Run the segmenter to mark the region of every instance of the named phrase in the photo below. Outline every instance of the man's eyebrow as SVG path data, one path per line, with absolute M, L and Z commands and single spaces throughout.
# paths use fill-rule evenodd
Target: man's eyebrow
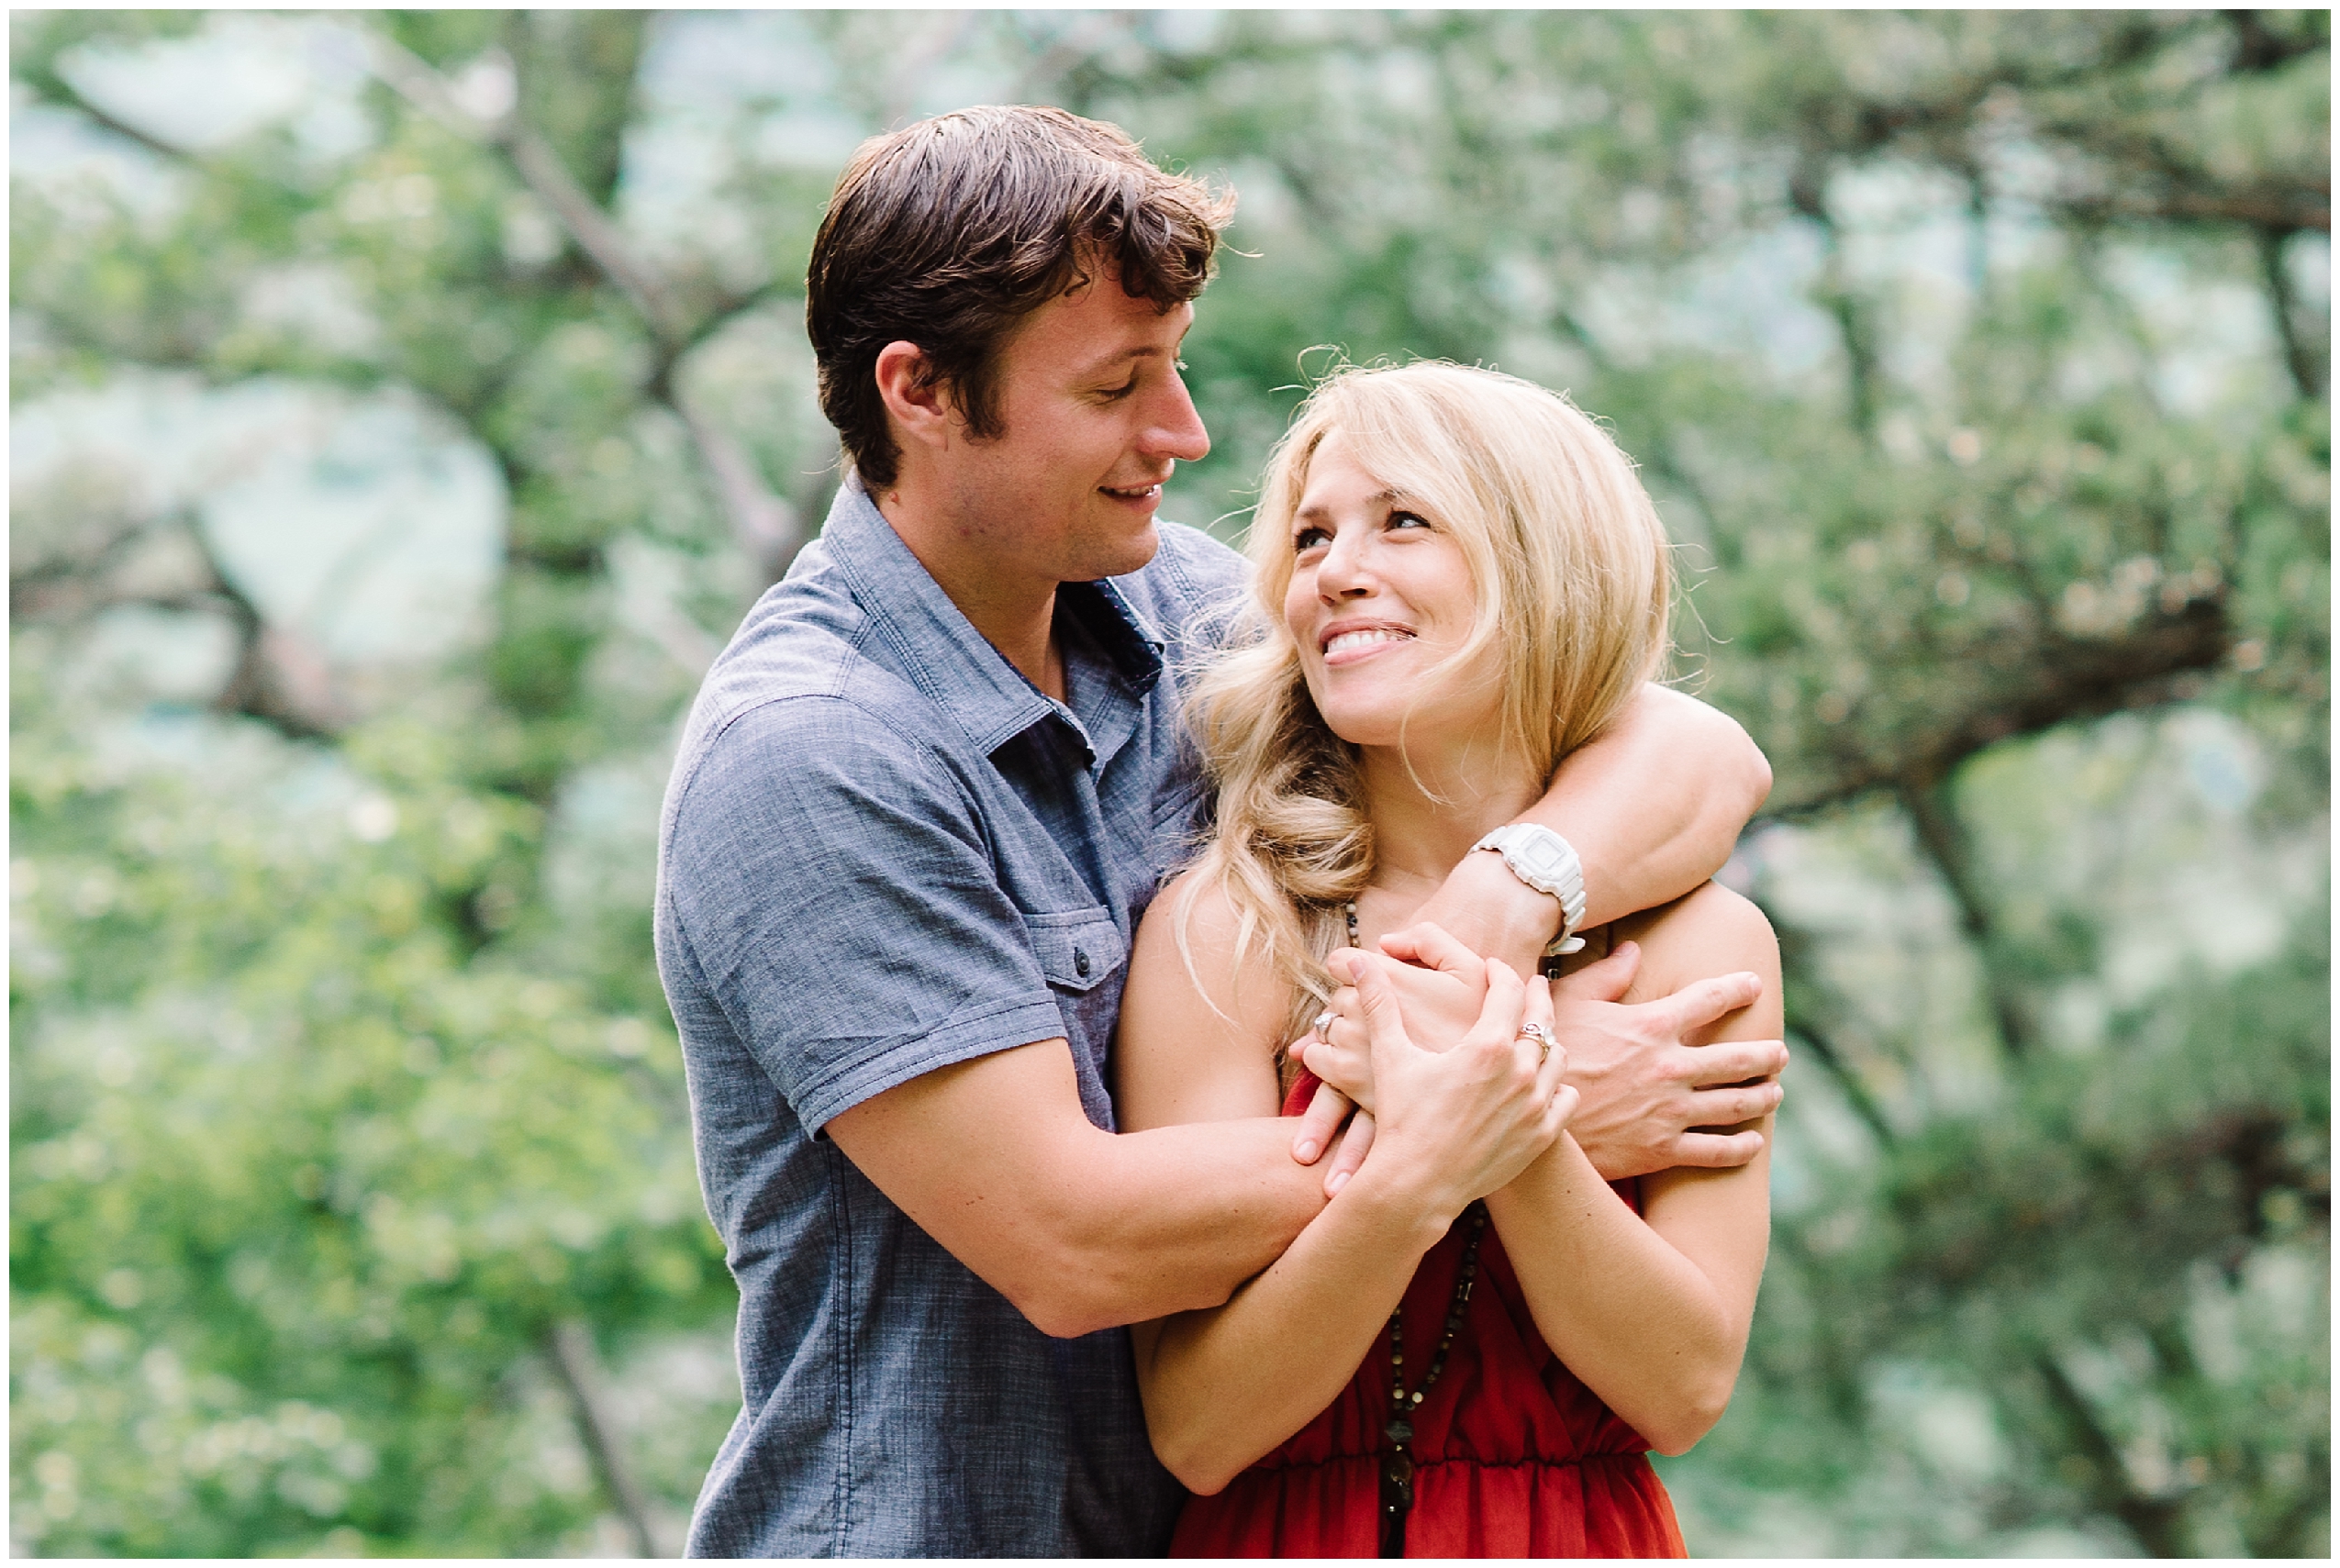
M 1086 375 L 1104 374 L 1124 364 L 1175 353 L 1176 350 L 1165 350 L 1156 346 L 1148 345 L 1126 349 L 1099 358 L 1084 366 L 1082 373 Z
M 1177 344 L 1166 349 L 1158 345 L 1148 344 L 1131 347 L 1099 358 L 1083 367 L 1082 374 L 1101 373 L 1127 362 L 1153 358 L 1174 357 L 1182 352 L 1187 333 L 1182 333 Z

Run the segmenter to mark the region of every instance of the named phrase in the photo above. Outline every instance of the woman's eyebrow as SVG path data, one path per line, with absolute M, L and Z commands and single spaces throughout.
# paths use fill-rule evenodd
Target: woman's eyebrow
M 1386 488 L 1365 498 L 1366 506 L 1388 505 L 1393 506 L 1410 499 L 1406 495 L 1394 489 Z M 1295 521 L 1309 519 L 1323 519 L 1331 517 L 1328 510 L 1322 504 L 1302 506 L 1295 515 Z

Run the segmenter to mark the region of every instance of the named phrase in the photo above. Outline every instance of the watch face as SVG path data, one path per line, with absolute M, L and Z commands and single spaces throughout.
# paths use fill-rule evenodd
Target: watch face
M 1546 839 L 1538 836 L 1517 847 L 1514 851 L 1534 874 L 1546 879 L 1556 880 L 1566 867 L 1566 856 Z

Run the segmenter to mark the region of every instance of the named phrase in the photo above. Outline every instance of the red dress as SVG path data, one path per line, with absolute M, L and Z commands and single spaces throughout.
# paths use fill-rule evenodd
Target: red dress
M 1410 1557 L 1687 1557 L 1668 1496 L 1645 1457 L 1648 1445 L 1545 1348 L 1495 1230 L 1489 1226 L 1479 1243 L 1479 1282 L 1442 1373 L 1411 1418 L 1414 1502 L 1405 1527 Z M 1176 1528 L 1173 1556 L 1373 1557 L 1379 1551 L 1380 1473 L 1390 1381 L 1386 1333 L 1329 1408 L 1216 1495 L 1190 1498 Z M 1427 1368 L 1452 1300 L 1469 1227 L 1460 1223 L 1425 1256 L 1404 1296 L 1405 1366 Z M 1287 1116 L 1305 1106 L 1317 1081 L 1304 1073 L 1285 1109 Z M 1635 1183 L 1617 1186 L 1636 1207 Z

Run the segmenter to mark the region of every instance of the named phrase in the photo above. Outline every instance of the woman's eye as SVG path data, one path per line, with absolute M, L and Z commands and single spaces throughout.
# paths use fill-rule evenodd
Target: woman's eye
M 1297 530 L 1294 536 L 1294 546 L 1296 554 L 1304 554 L 1329 542 L 1330 536 L 1323 529 L 1311 527 Z
M 1386 526 L 1393 529 L 1403 528 L 1430 529 L 1434 527 L 1425 518 L 1419 515 L 1409 511 L 1394 510 L 1389 514 Z

